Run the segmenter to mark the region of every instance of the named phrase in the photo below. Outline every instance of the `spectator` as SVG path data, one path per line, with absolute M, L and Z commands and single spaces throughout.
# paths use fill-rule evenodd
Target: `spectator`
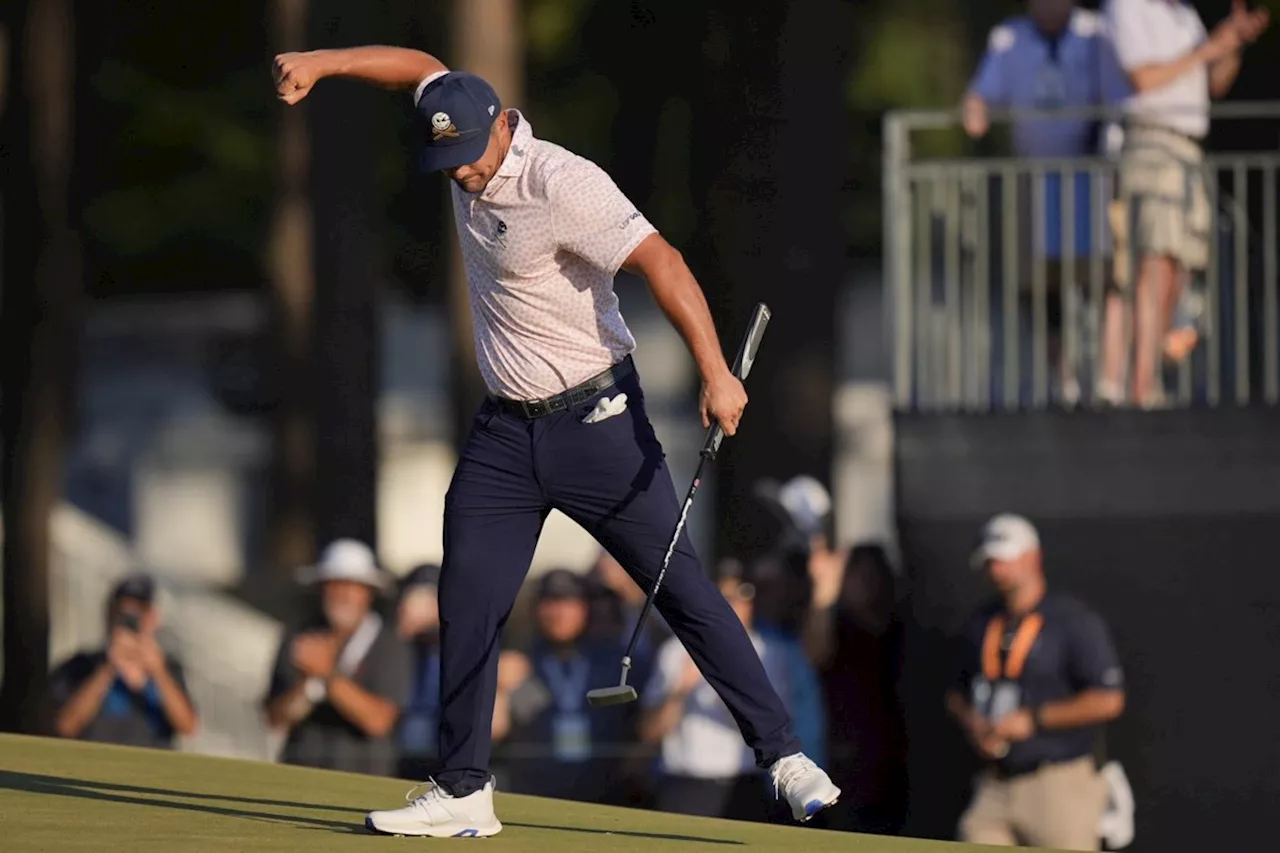
M 389 579 L 364 543 L 342 538 L 328 545 L 317 565 L 299 571 L 302 582 L 320 585 L 321 611 L 318 618 L 282 638 L 265 705 L 269 724 L 288 731 L 281 760 L 287 763 L 380 775 L 396 774 L 398 753 L 393 733 L 402 707 L 407 703 L 411 680 L 410 649 L 372 608 L 376 595 L 386 590 Z
M 592 591 L 590 623 L 592 635 L 624 644 L 629 642 L 647 596 L 647 591 L 640 588 L 618 561 L 606 550 L 602 549 L 587 576 Z M 672 633 L 655 607 L 651 608 L 637 642 L 636 654 L 647 655 Z
M 1208 266 L 1210 206 L 1204 181 L 1202 140 L 1208 133 L 1210 99 L 1224 97 L 1238 74 L 1243 46 L 1253 42 L 1270 24 L 1266 10 L 1248 11 L 1241 0 L 1210 35 L 1192 4 L 1178 0 L 1108 0 L 1103 11 L 1119 61 L 1135 92 L 1125 105 L 1127 127 L 1121 156 L 1118 233 L 1137 263 L 1136 285 L 1128 295 L 1114 290 L 1107 299 L 1100 398 L 1116 404 L 1126 401 L 1123 376 L 1127 368 L 1130 339 L 1135 343 L 1131 375 L 1131 400 L 1143 408 L 1162 406 L 1165 398 L 1157 376 L 1161 347 L 1168 345 L 1171 355 L 1184 358 L 1190 348 L 1180 335 L 1168 340 L 1173 317 L 1189 274 Z M 1130 269 L 1117 269 L 1117 286 L 1129 285 Z M 1134 302 L 1132 316 L 1125 303 Z
M 414 568 L 402 583 L 397 610 L 397 634 L 401 641 L 410 644 L 412 667 L 411 691 L 399 721 L 400 776 L 404 778 L 425 779 L 432 774 L 438 754 L 440 678 L 438 589 L 440 566 L 432 564 L 424 564 Z
M 903 651 L 903 625 L 897 610 L 896 579 L 887 554 L 881 546 L 865 542 L 850 549 L 831 549 L 823 538 L 818 538 L 809 559 L 809 571 L 813 581 L 813 600 L 807 635 L 808 647 L 821 673 L 831 727 L 832 777 L 850 796 L 830 827 L 884 835 L 900 833 L 906 818 L 907 788 L 905 716 L 897 691 Z
M 1074 0 L 1028 0 L 1028 13 L 1008 19 L 991 31 L 985 55 L 962 102 L 965 132 L 978 139 L 989 131 L 991 106 L 1024 111 L 1082 110 L 1118 101 L 1127 91 L 1107 41 L 1098 13 L 1076 8 Z M 1080 398 L 1076 370 L 1079 353 L 1062 351 L 1064 322 L 1075 324 L 1092 251 L 1105 251 L 1098 238 L 1104 192 L 1088 171 L 1079 170 L 1065 176 L 1054 169 L 1045 174 L 1040 189 L 1042 208 L 1034 211 L 1032 177 L 1025 173 L 1018 177 L 1017 211 L 1003 211 L 1004 216 L 1015 216 L 1020 230 L 1015 273 L 1025 304 L 1032 296 L 1034 266 L 1043 262 L 1050 365 L 1057 377 L 1059 399 L 1072 405 Z M 1053 118 L 1015 119 L 1012 126 L 1013 153 L 1024 158 L 1067 158 L 1096 156 L 1102 148 L 1102 117 L 1082 115 Z M 1072 233 L 1068 234 L 1064 219 L 1064 195 L 1069 194 L 1073 212 Z M 1024 340 L 1030 336 L 1027 305 L 1021 309 Z M 1003 357 L 1029 361 L 1021 349 L 1003 353 Z M 1072 280 L 1064 280 L 1067 259 L 1073 260 Z M 1064 297 L 1071 312 L 1064 317 Z
M 806 752 L 820 764 L 826 764 L 828 732 L 827 705 L 808 643 L 813 596 L 812 584 L 807 567 L 815 543 L 826 543 L 832 532 L 831 497 L 825 486 L 812 477 L 801 474 L 781 483 L 765 478 L 754 485 L 753 494 L 782 524 L 768 553 L 752 562 L 752 578 L 757 594 L 753 617 L 753 628 L 776 654 L 787 660 L 784 701 L 791 712 L 796 733 L 806 745 Z M 836 818 L 830 813 L 819 818 L 824 825 Z
M 1104 621 L 1083 603 L 1064 595 L 1047 593 L 1038 533 L 1029 521 L 1017 515 L 1000 515 L 987 522 L 971 563 L 984 570 L 999 594 L 997 600 L 979 609 L 963 635 L 957 682 L 946 698 L 947 710 L 956 718 L 986 766 L 969 807 L 960 821 L 961 840 L 982 844 L 1021 845 L 1078 850 L 1097 850 L 1108 790 L 1094 759 L 1103 725 L 1121 715 L 1125 700 L 1121 665 Z
M 508 790 L 556 798 L 592 802 L 622 803 L 631 793 L 627 764 L 621 760 L 634 743 L 635 713 L 633 704 L 591 710 L 585 696 L 591 688 L 617 682 L 623 649 L 618 641 L 591 637 L 587 580 L 568 569 L 553 569 L 539 580 L 534 601 L 535 638 L 527 655 L 511 651 L 500 658 L 498 700 L 495 704 L 494 733 L 506 736 L 502 751 L 510 778 Z M 644 677 L 644 660 L 639 658 L 632 678 Z
M 108 640 L 104 649 L 75 654 L 50 675 L 55 731 L 60 737 L 155 748 L 173 748 L 176 735 L 191 736 L 197 730 L 198 718 L 186 686 L 180 661 L 163 650 L 156 637 L 162 620 L 155 604 L 156 582 L 147 575 L 132 575 L 118 583 L 108 600 L 106 618 Z
M 734 719 L 713 688 L 705 680 L 678 639 L 673 637 L 660 646 L 653 674 L 641 694 L 642 713 L 639 730 L 642 741 L 661 745 L 660 772 L 663 776 L 655 808 L 661 811 L 744 820 L 766 821 L 774 810 L 771 796 L 766 793 L 767 779 L 757 767 L 751 750 L 744 745 Z M 753 629 L 756 589 L 742 578 L 742 566 L 735 560 L 723 560 L 718 567 L 718 585 L 747 630 L 773 684 L 783 698 L 788 696 L 789 660 Z

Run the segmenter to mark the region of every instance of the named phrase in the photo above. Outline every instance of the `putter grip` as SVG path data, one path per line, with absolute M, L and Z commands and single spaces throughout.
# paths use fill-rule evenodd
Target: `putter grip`
M 771 317 L 771 310 L 762 302 L 756 304 L 746 333 L 741 342 L 731 370 L 736 377 L 745 382 L 758 353 L 764 332 Z M 708 431 L 702 454 L 714 457 L 724 437 L 723 428 L 714 421 Z

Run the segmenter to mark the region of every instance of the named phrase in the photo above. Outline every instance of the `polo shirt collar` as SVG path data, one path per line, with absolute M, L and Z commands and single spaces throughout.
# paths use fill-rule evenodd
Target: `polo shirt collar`
M 500 177 L 517 177 L 522 173 L 529 158 L 530 149 L 533 138 L 532 129 L 527 119 L 517 109 L 508 109 L 508 119 L 516 122 L 508 152 L 495 174 Z

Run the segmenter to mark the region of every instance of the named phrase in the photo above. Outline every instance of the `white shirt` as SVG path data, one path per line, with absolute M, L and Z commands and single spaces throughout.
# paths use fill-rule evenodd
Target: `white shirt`
M 739 728 L 724 703 L 711 685 L 702 680 L 686 700 L 684 712 L 676 727 L 661 741 L 661 768 L 666 774 L 705 779 L 724 779 L 756 772 L 754 753 L 746 744 Z M 678 638 L 667 639 L 659 649 L 653 674 L 641 695 L 643 706 L 650 709 L 660 706 L 682 678 L 690 657 Z M 781 688 L 780 679 L 786 675 L 780 671 L 781 663 L 757 634 L 750 632 L 752 642 L 775 688 Z
M 1104 14 L 1120 65 L 1129 72 L 1143 65 L 1174 61 L 1192 51 L 1209 37 L 1202 20 L 1191 4 L 1175 0 L 1107 0 Z M 1140 116 L 1144 123 L 1156 124 L 1196 138 L 1203 138 L 1208 132 L 1210 99 L 1207 67 L 1203 64 L 1160 88 L 1132 95 L 1126 102 L 1126 112 L 1133 116 Z
M 506 110 L 513 127 L 512 145 L 494 177 L 479 195 L 452 185 L 453 208 L 468 280 L 478 363 L 482 377 L 492 394 L 512 399 L 539 399 L 558 394 L 609 368 L 634 350 L 636 343 L 622 317 L 612 279 L 631 252 L 656 229 L 599 166 L 552 143 L 535 138 L 528 120 L 515 109 Z M 419 97 L 432 76 L 422 82 L 415 97 Z

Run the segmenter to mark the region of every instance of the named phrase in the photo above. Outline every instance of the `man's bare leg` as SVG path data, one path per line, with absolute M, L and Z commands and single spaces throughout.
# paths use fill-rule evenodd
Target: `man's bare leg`
M 1142 260 L 1135 295 L 1135 321 L 1136 351 L 1134 361 L 1132 392 L 1134 401 L 1139 405 L 1149 405 L 1159 398 L 1159 359 L 1164 338 L 1168 331 L 1179 288 L 1176 262 L 1168 256 L 1145 256 Z
M 1125 295 L 1115 290 L 1106 295 L 1102 350 L 1102 375 L 1098 385 L 1098 395 L 1109 404 L 1121 404 L 1124 400 L 1124 380 L 1128 359 L 1128 345 L 1131 319 Z

